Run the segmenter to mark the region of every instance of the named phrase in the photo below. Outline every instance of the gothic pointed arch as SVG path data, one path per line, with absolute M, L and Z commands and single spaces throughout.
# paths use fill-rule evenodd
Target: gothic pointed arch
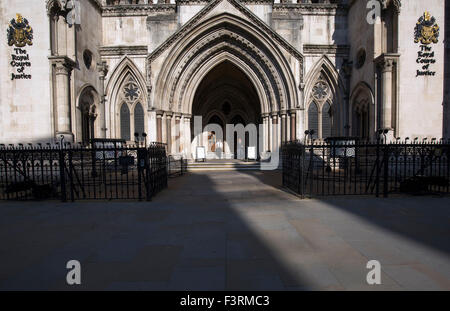
M 160 71 L 155 81 L 153 100 L 158 109 L 175 111 L 188 114 L 192 113 L 192 105 L 196 89 L 204 77 L 216 66 L 222 62 L 227 61 L 242 70 L 253 83 L 257 91 L 262 112 L 280 111 L 297 107 L 298 102 L 295 79 L 289 63 L 277 44 L 269 37 L 253 24 L 237 16 L 225 12 L 210 18 L 199 24 L 177 42 L 170 42 L 174 45 L 171 50 L 167 51 Z M 157 50 L 148 57 L 149 66 L 161 53 Z
M 323 55 L 316 63 L 306 76 L 305 91 L 308 99 L 311 95 L 311 92 L 316 82 L 319 78 L 321 76 L 330 84 L 331 90 L 336 97 L 340 100 L 342 99 L 346 91 L 344 86 L 346 81 L 338 71 L 336 67 L 326 55 Z
M 141 105 L 142 109 L 144 112 L 144 119 L 145 121 L 147 117 L 145 113 L 147 106 L 147 90 L 144 76 L 133 61 L 127 56 L 125 56 L 114 69 L 106 85 L 107 105 L 107 116 L 106 120 L 109 125 L 110 131 L 112 137 L 122 137 L 122 131 L 121 110 L 126 103 L 130 116 L 130 120 L 135 120 L 134 115 L 136 105 Z M 135 130 L 135 126 L 134 122 L 130 122 L 130 133 Z M 140 120 L 138 128 L 142 131 L 142 122 Z M 146 122 L 144 121 L 144 127 Z
M 369 85 L 365 82 L 361 81 L 354 88 L 350 96 L 349 111 L 349 122 L 351 135 L 364 138 L 373 138 L 375 131 L 375 108 L 374 104 L 375 100 L 374 95 Z
M 324 138 L 328 137 L 330 132 L 334 135 L 342 132 L 344 125 L 342 120 L 345 120 L 344 109 L 345 104 L 344 99 L 346 91 L 344 87 L 344 80 L 328 57 L 325 54 L 314 66 L 306 78 L 305 93 L 305 100 L 306 110 L 313 101 L 317 105 L 318 121 L 318 138 Z M 309 123 L 310 114 L 309 113 L 304 116 L 306 117 L 305 124 Z M 325 112 L 329 116 L 324 116 Z
M 75 122 L 76 126 L 76 141 L 81 142 L 85 144 L 89 143 L 91 139 L 99 137 L 100 133 L 100 120 L 99 113 L 100 111 L 99 106 L 100 100 L 99 95 L 95 88 L 91 84 L 86 84 L 81 88 L 77 97 L 76 104 L 76 111 L 75 109 L 76 118 Z

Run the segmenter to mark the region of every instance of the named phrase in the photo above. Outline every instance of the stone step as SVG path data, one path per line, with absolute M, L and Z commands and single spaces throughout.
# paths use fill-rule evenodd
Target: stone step
M 223 171 L 229 170 L 227 171 L 246 170 L 260 170 L 260 163 L 256 162 L 247 162 L 249 163 L 243 162 L 191 162 L 187 164 L 187 171 L 210 171 L 219 170 Z
M 238 171 L 242 170 L 251 171 L 257 171 L 261 170 L 261 162 L 246 162 L 242 161 L 228 162 L 211 161 L 213 162 L 188 162 L 187 167 L 187 171 Z M 281 170 L 281 167 L 277 168 Z

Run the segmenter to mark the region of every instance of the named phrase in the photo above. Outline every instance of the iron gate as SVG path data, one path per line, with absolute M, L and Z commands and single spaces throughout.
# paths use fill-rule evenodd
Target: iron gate
M 158 143 L 152 143 L 147 147 L 138 145 L 97 144 L 87 147 L 66 145 L 62 147 L 57 145 L 17 147 L 11 146 L 0 146 L 0 199 L 13 199 L 17 200 L 59 198 L 63 201 L 88 200 L 103 200 L 128 199 L 149 200 L 157 193 L 167 187 L 167 171 L 166 148 L 164 144 Z
M 450 165 L 450 143 L 445 141 L 427 143 L 423 142 L 401 143 L 362 142 L 357 140 L 345 143 L 312 142 L 305 144 L 298 141 L 285 143 L 282 148 L 282 171 L 283 185 L 302 196 L 345 195 L 355 194 L 364 195 L 388 196 L 389 193 L 449 193 Z

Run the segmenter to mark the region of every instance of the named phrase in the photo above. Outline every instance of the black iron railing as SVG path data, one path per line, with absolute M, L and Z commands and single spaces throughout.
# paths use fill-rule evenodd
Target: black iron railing
M 184 175 L 187 171 L 187 160 L 182 157 L 177 159 L 172 156 L 168 156 L 168 171 L 169 177 L 175 177 Z
M 166 148 L 164 144 L 156 143 L 150 143 L 147 148 L 142 144 L 131 145 L 96 142 L 90 146 L 64 144 L 54 145 L 0 146 L 0 199 L 13 199 L 17 200 L 32 199 L 43 199 L 56 198 L 65 201 L 104 199 L 102 200 L 125 199 L 149 200 L 157 193 L 167 187 L 167 165 Z
M 282 171 L 283 185 L 302 196 L 345 195 L 351 194 L 364 195 L 388 196 L 389 193 L 449 193 L 450 167 L 450 145 L 449 141 L 416 142 L 401 142 L 389 143 L 360 141 L 351 139 L 346 141 L 314 142 L 309 141 L 305 144 L 298 141 L 285 143 L 282 148 Z

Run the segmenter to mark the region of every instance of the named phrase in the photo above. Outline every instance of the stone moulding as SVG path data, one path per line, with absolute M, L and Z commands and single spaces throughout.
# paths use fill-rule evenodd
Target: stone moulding
M 165 12 L 176 13 L 176 4 L 140 4 L 136 5 L 130 5 L 108 6 L 104 6 L 103 9 L 102 16 L 105 17 L 130 16 L 146 16 L 150 13 L 157 12 Z
M 347 45 L 323 45 L 309 44 L 305 44 L 303 47 L 303 53 L 306 54 L 329 54 L 345 56 L 350 54 L 350 47 Z
M 273 6 L 273 12 L 297 12 L 306 15 L 346 15 L 348 10 L 347 6 L 338 4 L 313 3 L 308 4 L 306 3 L 300 3 L 296 4 L 290 3 L 275 3 Z
M 100 47 L 99 51 L 101 56 L 113 56 L 132 55 L 142 55 L 147 56 L 148 54 L 148 47 L 146 46 L 102 46 L 104 47 Z

